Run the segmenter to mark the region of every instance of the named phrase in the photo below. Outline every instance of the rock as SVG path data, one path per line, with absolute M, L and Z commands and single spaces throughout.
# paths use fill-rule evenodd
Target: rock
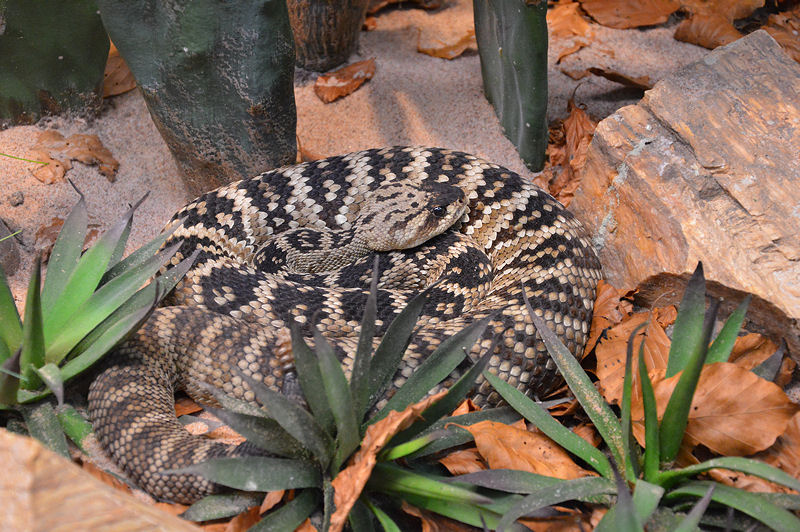
M 4 222 L 0 218 L 0 264 L 6 276 L 13 276 L 19 267 L 19 252 L 17 243 L 11 232 Z
M 17 191 L 8 196 L 8 200 L 10 205 L 15 207 L 23 204 L 24 200 L 24 196 L 21 191 Z
M 0 503 L 3 509 L 3 530 L 156 530 L 190 532 L 201 530 L 183 520 L 137 500 L 130 495 L 104 484 L 76 465 L 46 448 L 36 440 L 15 434 L 0 428 L 0 463 L 4 464 L 4 473 L 0 479 Z
M 790 59 L 766 32 L 758 31 L 710 54 L 657 83 L 637 105 L 624 107 L 600 123 L 589 148 L 581 186 L 570 207 L 588 227 L 610 283 L 620 286 L 639 286 L 642 302 L 657 300 L 660 305 L 679 301 L 688 273 L 702 260 L 712 294 L 726 299 L 729 308 L 739 301 L 747 291 L 755 296 L 748 313 L 749 327 L 776 340 L 784 336 L 796 360 L 800 353 L 800 159 L 800 65 Z

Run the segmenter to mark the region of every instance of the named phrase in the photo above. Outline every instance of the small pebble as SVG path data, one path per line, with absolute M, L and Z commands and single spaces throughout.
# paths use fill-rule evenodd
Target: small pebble
M 11 194 L 8 199 L 10 204 L 15 207 L 21 205 L 24 201 L 24 197 L 22 191 L 18 191 Z

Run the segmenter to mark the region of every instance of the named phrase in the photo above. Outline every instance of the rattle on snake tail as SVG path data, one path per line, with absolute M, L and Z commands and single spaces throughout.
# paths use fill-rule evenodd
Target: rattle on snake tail
M 206 389 L 209 385 L 241 400 L 254 400 L 239 372 L 291 397 L 297 395 L 298 387 L 291 360 L 274 355 L 277 332 L 296 320 L 306 338 L 311 336 L 310 322 L 313 315 L 349 375 L 375 256 L 379 264 L 377 342 L 390 322 L 416 293 L 429 287 L 429 296 L 419 318 L 418 327 L 391 385 L 400 386 L 441 341 L 478 319 L 496 314 L 470 354 L 473 358 L 499 338 L 488 368 L 527 394 L 544 394 L 559 384 L 560 378 L 528 316 L 521 296 L 523 283 L 534 308 L 573 353 L 580 354 L 586 341 L 600 265 L 578 221 L 548 194 L 511 171 L 468 154 L 442 149 L 413 147 L 368 150 L 275 170 L 208 192 L 178 212 L 173 219 L 184 221 L 165 245 L 183 239 L 175 263 L 199 249 L 196 262 L 171 295 L 134 336 L 110 354 L 89 393 L 89 410 L 98 439 L 114 460 L 141 487 L 155 497 L 188 503 L 214 491 L 216 486 L 199 476 L 163 473 L 214 457 L 248 453 L 247 448 L 224 445 L 186 432 L 175 417 L 173 392 L 182 389 L 201 404 L 216 404 Z M 486 382 L 480 382 L 471 397 L 480 404 L 495 404 L 499 399 Z M 451 383 L 457 373 L 441 384 Z

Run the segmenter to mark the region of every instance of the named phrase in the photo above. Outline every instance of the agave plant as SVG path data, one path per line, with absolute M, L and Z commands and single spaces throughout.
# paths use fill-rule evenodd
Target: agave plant
M 82 194 L 60 231 L 51 253 L 45 278 L 42 284 L 41 257 L 35 259 L 27 293 L 24 315 L 21 319 L 3 271 L 0 268 L 0 410 L 19 410 L 25 418 L 29 432 L 66 456 L 66 444 L 62 428 L 78 443 L 91 429 L 73 408 L 63 405 L 64 383 L 85 371 L 129 334 L 137 329 L 164 296 L 186 272 L 195 257 L 190 257 L 149 283 L 144 284 L 167 264 L 178 249 L 180 242 L 158 251 L 172 231 L 167 231 L 126 257 L 122 258 L 131 228 L 133 213 L 147 195 L 134 205 L 83 253 L 88 217 Z M 58 417 L 49 402 L 39 402 L 52 393 L 59 403 Z
M 297 489 L 294 499 L 263 517 L 251 530 L 294 530 L 312 513 L 321 511 L 322 530 L 341 529 L 341 515 L 331 527 L 336 479 L 359 446 L 366 432 L 394 411 L 400 412 L 423 398 L 461 363 L 493 316 L 478 321 L 446 340 L 384 404 L 380 402 L 406 349 L 426 296 L 424 292 L 412 300 L 390 325 L 378 347 L 372 352 L 376 312 L 376 279 L 373 279 L 361 326 L 360 337 L 349 384 L 331 346 L 317 331 L 313 351 L 296 328 L 292 332 L 292 348 L 299 382 L 304 393 L 308 410 L 261 384 L 248 381 L 261 408 L 210 390 L 223 408 L 208 409 L 246 438 L 248 443 L 272 455 L 222 458 L 174 471 L 202 475 L 220 484 L 240 491 L 232 495 L 211 495 L 197 502 L 182 516 L 195 522 L 232 516 L 260 503 L 266 491 Z M 485 420 L 511 423 L 520 417 L 507 406 L 447 418 L 486 367 L 492 346 L 439 400 L 424 409 L 419 419 L 395 435 L 376 457 L 377 462 L 358 500 L 346 516 L 353 531 L 371 530 L 375 520 L 386 530 L 401 530 L 394 517 L 402 502 L 472 525 L 495 527 L 502 516 L 523 499 L 521 495 L 503 493 L 472 484 L 456 483 L 430 460 L 437 452 L 469 442 L 472 438 L 466 430 L 451 425 L 469 425 Z
M 738 457 L 717 457 L 689 467 L 674 469 L 673 464 L 683 439 L 693 398 L 702 367 L 706 363 L 727 361 L 748 305 L 749 297 L 731 315 L 714 341 L 709 345 L 717 311 L 718 301 L 705 310 L 705 283 L 702 265 L 698 266 L 687 286 L 675 323 L 666 376 L 680 375 L 662 418 L 658 420 L 653 386 L 642 357 L 644 343 L 640 345 L 638 371 L 642 386 L 646 446 L 642 449 L 631 436 L 632 358 L 634 332 L 629 339 L 620 418 L 616 416 L 573 356 L 527 304 L 532 320 L 568 385 L 605 442 L 609 457 L 555 420 L 543 407 L 489 372 L 485 376 L 510 406 L 561 446 L 591 466 L 601 476 L 571 480 L 560 480 L 512 471 L 492 470 L 455 477 L 460 481 L 516 493 L 529 493 L 498 521 L 497 530 L 508 530 L 516 519 L 545 507 L 571 500 L 587 500 L 605 494 L 616 494 L 616 502 L 596 527 L 601 531 L 640 531 L 646 525 L 672 530 L 695 530 L 711 501 L 727 506 L 776 530 L 800 530 L 800 520 L 790 510 L 800 509 L 800 495 L 753 493 L 714 482 L 694 479 L 697 475 L 718 468 L 746 473 L 800 491 L 800 481 L 777 468 L 755 460 Z M 692 497 L 701 499 L 684 518 L 676 512 Z

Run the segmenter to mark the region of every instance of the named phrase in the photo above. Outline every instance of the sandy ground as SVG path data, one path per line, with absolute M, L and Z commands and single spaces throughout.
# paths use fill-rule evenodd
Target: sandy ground
M 483 96 L 478 54 L 472 51 L 451 61 L 417 53 L 416 48 L 419 27 L 448 25 L 447 12 L 431 13 L 414 9 L 392 9 L 378 16 L 376 30 L 362 33 L 359 49 L 352 61 L 375 57 L 377 65 L 375 77 L 354 94 L 330 104 L 324 104 L 314 95 L 312 83 L 298 81 L 295 89 L 298 117 L 298 135 L 305 152 L 326 156 L 385 145 L 418 144 L 446 147 L 471 152 L 530 176 L 511 143 L 503 135 L 492 108 Z M 115 183 L 110 183 L 95 168 L 76 163 L 67 175 L 86 196 L 91 220 L 105 227 L 123 213 L 131 203 L 150 191 L 150 198 L 138 209 L 128 249 L 139 246 L 157 234 L 173 212 L 189 200 L 169 152 L 155 128 L 140 95 L 135 91 L 106 100 L 101 116 L 90 122 L 57 118 L 33 126 L 17 127 L 0 132 L 0 153 L 29 158 L 40 131 L 53 127 L 66 136 L 75 133 L 95 133 L 121 163 Z M 595 76 L 576 82 L 562 73 L 559 69 L 580 70 L 593 66 L 617 69 L 631 76 L 648 75 L 654 82 L 683 65 L 705 56 L 707 50 L 673 40 L 674 26 L 636 30 L 615 30 L 592 24 L 592 45 L 555 64 L 558 53 L 571 45 L 572 39 L 550 41 L 549 120 L 566 117 L 566 101 L 573 94 L 597 120 L 639 100 L 642 93 Z M 19 230 L 20 266 L 9 282 L 20 304 L 36 248 L 36 231 L 55 217 L 65 217 L 78 196 L 67 183 L 43 185 L 30 174 L 37 165 L 0 156 L 0 217 L 14 231 Z M 21 191 L 25 202 L 13 207 L 9 197 Z

